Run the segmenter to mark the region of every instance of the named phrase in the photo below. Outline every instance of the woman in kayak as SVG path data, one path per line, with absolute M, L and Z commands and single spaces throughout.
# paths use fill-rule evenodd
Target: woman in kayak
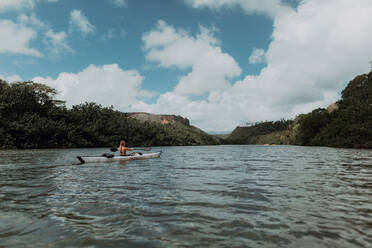
M 128 149 L 125 145 L 125 141 L 123 139 L 120 143 L 120 146 L 118 147 L 118 151 L 120 154 L 120 156 L 127 156 L 126 151 L 133 151 L 133 149 L 129 148 Z

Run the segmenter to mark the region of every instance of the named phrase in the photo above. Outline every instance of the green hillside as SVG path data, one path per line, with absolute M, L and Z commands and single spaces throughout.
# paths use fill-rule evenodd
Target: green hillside
M 372 148 L 372 71 L 368 74 L 360 75 L 353 79 L 342 92 L 342 98 L 337 103 L 338 108 L 330 113 L 324 109 L 318 109 L 302 117 L 300 124 L 299 134 L 295 143 L 302 145 L 320 145 L 336 147 L 359 148 Z
M 92 103 L 86 103 L 74 106 L 70 109 L 66 108 L 63 102 L 54 99 L 56 91 L 48 86 L 31 82 L 14 83 L 10 84 L 0 79 L 0 149 L 19 148 L 39 148 L 82 147 L 104 147 L 117 146 L 120 140 L 125 139 L 129 146 L 154 146 L 187 145 L 211 145 L 220 144 L 218 139 L 194 127 L 177 122 L 170 124 L 163 124 L 156 122 L 137 120 L 124 113 Z
M 224 143 L 231 144 L 267 144 L 280 143 L 276 137 L 280 132 L 288 129 L 292 122 L 291 120 L 281 120 L 279 121 L 262 122 L 251 126 L 245 127 L 238 127 L 225 139 Z
M 360 75 L 351 80 L 347 86 L 342 92 L 342 97 L 337 103 L 332 105 L 328 110 L 320 108 L 313 110 L 311 113 L 298 115 L 293 121 L 283 122 L 281 126 L 275 122 L 269 122 L 259 123 L 250 127 L 237 127 L 223 142 L 230 144 L 281 144 L 304 145 L 339 147 L 352 148 L 372 148 L 372 72 L 366 74 Z

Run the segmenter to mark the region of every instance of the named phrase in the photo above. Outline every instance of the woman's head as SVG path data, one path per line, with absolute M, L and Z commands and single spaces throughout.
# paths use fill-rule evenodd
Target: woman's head
M 125 140 L 121 140 L 120 142 L 120 146 L 125 146 Z

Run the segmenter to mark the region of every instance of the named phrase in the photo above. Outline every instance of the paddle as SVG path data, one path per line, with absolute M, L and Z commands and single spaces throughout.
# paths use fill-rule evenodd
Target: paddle
M 142 149 L 141 148 L 135 149 L 132 150 L 137 150 L 150 151 L 151 149 L 151 147 L 146 147 Z M 111 153 L 112 152 L 116 152 L 117 150 L 117 148 L 110 148 Z

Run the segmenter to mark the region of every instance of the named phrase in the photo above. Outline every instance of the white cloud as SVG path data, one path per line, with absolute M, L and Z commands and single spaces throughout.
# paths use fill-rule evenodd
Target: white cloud
M 229 8 L 238 6 L 244 10 L 248 14 L 263 14 L 275 18 L 276 15 L 282 12 L 287 10 L 289 7 L 282 5 L 281 0 L 184 0 L 194 8 L 198 8 L 207 7 L 218 11 L 223 8 Z
M 1 0 L 0 3 L 0 13 L 3 12 L 13 10 L 30 9 L 34 8 L 35 4 L 33 0 Z
M 366 72 L 368 67 L 368 61 L 372 56 L 372 34 L 368 32 L 372 18 L 372 1 L 360 0 L 351 2 L 346 0 L 332 0 L 326 1 L 312 0 L 305 1 L 299 6 L 298 11 L 290 11 L 283 15 L 279 15 L 275 20 L 274 25 L 273 40 L 266 54 L 268 65 L 261 73 L 257 80 L 275 76 L 272 80 L 261 82 L 268 88 L 267 93 L 271 93 L 279 101 L 294 104 L 303 104 L 321 99 L 327 90 L 337 91 L 345 81 L 349 80 L 358 74 Z M 273 94 L 281 90 L 282 94 Z
M 0 74 L 0 79 L 2 79 L 10 83 L 15 82 L 21 82 L 24 80 L 18 75 L 16 75 L 4 76 Z
M 67 40 L 69 36 L 64 32 L 55 32 L 51 29 L 49 24 L 44 22 L 37 18 L 35 14 L 31 13 L 30 15 L 22 14 L 18 15 L 18 25 L 32 29 L 36 33 L 42 33 L 42 43 L 44 44 L 44 48 L 47 52 L 48 57 L 54 59 L 65 53 L 69 53 L 74 52 L 72 48 L 69 45 Z
M 39 29 L 44 29 L 48 27 L 49 25 L 43 22 L 39 19 L 38 19 L 34 13 L 31 13 L 29 16 L 25 14 L 20 14 L 18 17 L 18 23 L 23 25 L 26 26 L 33 27 Z
M 155 104 L 147 104 L 141 101 L 132 106 L 134 110 L 160 113 L 164 112 L 183 115 L 189 118 L 193 124 L 198 126 L 207 131 L 221 131 L 233 129 L 236 125 L 247 122 L 252 122 L 292 117 L 300 113 L 306 113 L 318 107 L 324 107 L 337 100 L 344 84 L 359 74 L 369 72 L 368 62 L 372 57 L 372 33 L 370 29 L 372 21 L 372 1 L 366 0 L 357 0 L 353 1 L 345 0 L 306 0 L 299 5 L 297 10 L 288 9 L 277 13 L 274 17 L 274 31 L 272 35 L 272 41 L 266 53 L 266 67 L 256 76 L 249 75 L 222 91 L 210 91 L 208 100 L 194 101 L 175 92 L 169 92 L 161 95 Z M 172 49 L 173 53 L 160 53 L 165 57 L 158 55 L 161 47 L 171 47 L 186 35 L 179 35 L 180 31 L 166 25 L 164 30 L 153 33 L 152 43 L 145 43 L 145 48 L 150 46 L 154 53 L 148 53 L 149 59 L 156 58 L 162 66 L 181 65 L 187 67 L 191 62 L 186 63 L 182 60 L 176 60 L 177 49 Z M 222 3 L 227 1 L 213 1 L 215 3 Z M 206 5 L 212 1 L 204 1 Z M 187 61 L 193 61 L 191 57 Z
M 90 23 L 88 19 L 82 11 L 74 9 L 74 10 L 71 11 L 70 16 L 70 32 L 75 31 L 81 32 L 84 35 L 90 34 L 94 34 L 95 30 L 95 26 Z
M 36 4 L 36 2 L 58 2 L 58 0 L 0 0 L 0 13 L 3 12 L 10 11 L 29 10 L 35 8 Z
M 146 59 L 151 62 L 158 63 L 162 67 L 175 67 L 183 69 L 192 69 L 190 73 L 181 77 L 175 89 L 176 93 L 182 95 L 199 95 L 214 90 L 223 90 L 230 86 L 229 79 L 233 78 L 240 75 L 241 69 L 233 58 L 229 55 L 223 52 L 219 46 L 219 42 L 214 36 L 215 28 L 208 29 L 204 27 L 200 27 L 200 33 L 195 37 L 191 36 L 185 31 L 181 29 L 177 30 L 160 19 L 155 29 L 143 35 L 142 39 L 144 43 L 144 48 L 146 52 Z
M 277 16 L 274 21 L 274 31 L 272 35 L 273 40 L 266 54 L 268 64 L 257 77 L 248 76 L 233 86 L 233 90 L 246 93 L 246 106 L 252 106 L 256 103 L 267 109 L 270 119 L 285 117 L 292 117 L 297 114 L 310 111 L 317 107 L 324 107 L 336 100 L 343 84 L 357 75 L 368 71 L 368 61 L 372 56 L 372 33 L 368 31 L 372 20 L 372 2 L 361 0 L 351 2 L 347 0 L 309 0 L 303 2 L 296 11 L 292 10 Z M 251 121 L 262 120 L 268 118 L 253 109 L 249 111 L 257 114 L 255 119 L 247 114 L 245 118 Z
M 112 3 L 117 6 L 123 8 L 127 6 L 126 0 L 111 0 Z
M 55 58 L 57 58 L 64 53 L 71 53 L 75 51 L 68 45 L 67 40 L 67 34 L 64 32 L 54 32 L 54 31 L 50 29 L 45 34 L 45 38 L 44 36 L 43 42 L 48 50 L 49 52 L 50 57 Z
M 260 49 L 254 48 L 252 53 L 250 57 L 249 58 L 249 63 L 251 64 L 264 63 L 266 61 L 265 54 L 265 53 L 264 49 Z
M 155 104 L 147 104 L 144 102 L 138 102 L 130 107 L 134 111 L 141 111 L 162 114 L 179 114 L 190 119 L 192 125 L 195 125 L 207 131 L 225 131 L 238 125 L 237 119 L 241 117 L 237 113 L 242 112 L 235 109 L 234 110 L 232 105 L 226 105 L 220 104 L 221 100 L 213 101 L 193 101 L 185 96 L 179 95 L 173 92 L 169 92 L 161 95 L 160 96 Z M 221 97 L 221 93 L 213 92 L 209 95 L 219 95 L 216 97 Z M 242 106 L 237 103 L 235 104 L 242 108 Z
M 128 109 L 128 106 L 135 103 L 145 96 L 151 96 L 148 92 L 141 90 L 141 85 L 144 78 L 135 70 L 123 70 L 116 64 L 111 65 L 97 66 L 91 65 L 82 71 L 76 74 L 72 73 L 61 73 L 56 79 L 39 77 L 35 77 L 33 81 L 46 84 L 56 89 L 59 93 L 58 98 L 67 101 L 68 106 L 75 105 L 86 102 L 95 102 L 103 105 L 104 106 L 114 106 L 120 110 L 124 111 Z
M 0 32 L 1 36 L 0 43 L 0 53 L 12 53 L 23 54 L 33 56 L 41 57 L 42 55 L 38 50 L 29 46 L 30 41 L 36 38 L 37 34 L 33 29 L 24 26 L 20 24 L 17 24 L 9 20 L 0 20 Z

